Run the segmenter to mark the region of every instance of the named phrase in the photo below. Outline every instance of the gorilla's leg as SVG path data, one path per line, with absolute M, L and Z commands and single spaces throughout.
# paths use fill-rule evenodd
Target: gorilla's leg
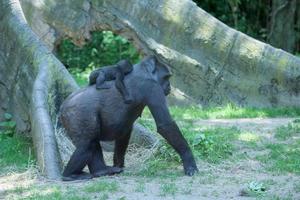
M 91 147 L 92 147 L 92 154 L 91 158 L 88 163 L 88 167 L 90 172 L 94 177 L 98 177 L 100 176 L 117 174 L 122 172 L 122 169 L 118 167 L 114 167 L 106 166 L 103 156 L 102 149 L 99 142 L 98 141 L 94 141 Z
M 63 176 L 62 180 L 67 181 L 89 179 L 93 177 L 89 174 L 82 171 L 83 169 L 91 158 L 92 154 L 90 147 L 90 144 L 86 142 L 87 143 L 82 144 L 76 148 L 63 172 Z
M 123 168 L 124 166 L 124 164 L 125 154 L 128 146 L 131 133 L 131 128 L 124 137 L 120 138 L 115 141 L 115 145 L 113 161 L 114 161 L 114 166 L 117 167 Z

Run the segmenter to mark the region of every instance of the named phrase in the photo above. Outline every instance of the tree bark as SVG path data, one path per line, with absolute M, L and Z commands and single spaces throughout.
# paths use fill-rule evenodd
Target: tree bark
M 38 36 L 29 28 L 24 17 L 22 10 L 18 1 L 2 1 L 0 5 L 0 63 L 0 78 L 1 82 L 0 87 L 1 117 L 4 112 L 8 112 L 13 114 L 13 118 L 17 123 L 17 131 L 24 132 L 31 130 L 32 135 L 37 154 L 37 160 L 42 172 L 52 179 L 58 179 L 60 176 L 60 159 L 57 153 L 56 142 L 54 134 L 54 127 L 55 115 L 51 114 L 57 112 L 59 104 L 63 98 L 72 91 L 78 89 L 78 87 L 65 68 L 39 40 Z
M 296 39 L 296 32 L 295 28 L 296 24 L 295 22 L 296 16 L 296 4 L 297 4 L 296 0 L 273 0 L 272 3 L 272 11 L 270 31 L 268 39 L 269 42 L 276 47 L 280 48 L 284 50 L 292 53 L 295 51 Z
M 91 30 L 111 30 L 128 38 L 145 54 L 154 54 L 164 62 L 170 65 L 174 74 L 173 84 L 180 95 L 179 101 L 189 100 L 207 106 L 231 103 L 240 105 L 264 107 L 277 106 L 299 106 L 300 78 L 300 60 L 292 55 L 251 38 L 229 27 L 217 20 L 188 0 L 177 1 L 173 0 L 160 1 L 132 0 L 123 1 L 115 0 L 87 0 L 69 1 L 23 0 L 22 5 L 27 21 L 24 17 L 18 0 L 3 0 L 0 5 L 0 76 L 1 112 L 12 112 L 17 123 L 18 129 L 24 131 L 31 129 L 41 170 L 50 178 L 58 178 L 60 170 L 59 164 L 62 160 L 57 152 L 56 143 L 62 143 L 55 135 L 55 122 L 59 106 L 64 98 L 78 87 L 65 68 L 46 47 L 40 40 L 44 40 L 48 46 L 53 47 L 63 36 L 70 36 L 78 43 L 82 43 L 88 37 Z M 34 32 L 27 26 L 28 21 Z M 66 136 L 61 136 L 62 140 L 67 140 Z
M 300 76 L 300 60 L 292 55 L 251 38 L 246 35 L 227 26 L 204 11 L 191 1 L 187 0 L 178 1 L 174 0 L 159 1 L 133 0 L 122 1 L 114 0 L 89 1 L 81 0 L 75 2 L 65 1 L 51 1 L 51 4 L 43 3 L 36 5 L 31 1 L 22 1 L 26 16 L 34 30 L 38 33 L 41 28 L 38 28 L 36 19 L 41 19 L 56 35 L 55 41 L 65 36 L 73 37 L 74 41 L 80 44 L 89 38 L 89 32 L 93 30 L 111 30 L 126 37 L 134 43 L 139 50 L 145 54 L 154 54 L 172 67 L 173 75 L 172 84 L 178 92 L 175 100 L 183 103 L 187 100 L 205 106 L 225 105 L 229 103 L 245 106 L 263 107 L 282 106 L 299 106 Z

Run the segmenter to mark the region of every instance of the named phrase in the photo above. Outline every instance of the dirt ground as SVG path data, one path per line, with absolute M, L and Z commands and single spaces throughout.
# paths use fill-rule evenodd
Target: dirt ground
M 58 187 L 63 192 L 74 192 L 88 199 L 108 199 L 133 200 L 142 199 L 146 200 L 161 199 L 195 200 L 204 199 L 264 199 L 300 199 L 300 177 L 294 174 L 288 173 L 280 175 L 267 171 L 261 163 L 254 158 L 258 155 L 267 154 L 266 150 L 251 148 L 244 146 L 237 142 L 236 144 L 237 150 L 236 154 L 245 154 L 247 158 L 235 161 L 228 159 L 219 164 L 212 164 L 202 161 L 197 162 L 200 172 L 194 177 L 183 176 L 182 167 L 178 167 L 176 172 L 178 176 L 164 178 L 160 177 L 150 177 L 134 176 L 129 173 L 142 165 L 143 160 L 136 160 L 124 169 L 128 172 L 117 176 L 103 177 L 87 181 L 69 182 L 49 181 L 40 176 L 34 167 L 23 173 L 13 173 L 0 177 L 0 199 L 22 199 L 30 196 L 34 189 L 23 189 L 38 187 L 40 192 L 50 193 Z M 280 126 L 285 125 L 294 119 L 280 118 L 272 119 L 238 119 L 198 120 L 193 122 L 195 126 L 208 127 L 236 127 L 244 132 L 251 132 L 251 134 L 257 134 L 261 139 L 258 143 L 269 142 L 277 142 L 274 137 L 275 129 Z M 86 187 L 98 183 L 105 180 L 108 183 L 117 183 L 117 189 L 113 192 L 106 190 L 98 192 L 94 191 L 87 192 Z M 258 183 L 262 183 L 266 186 L 265 190 L 261 194 L 249 195 L 244 192 L 251 182 Z M 127 163 L 134 159 L 134 155 L 128 155 L 127 159 Z M 106 154 L 107 159 L 111 157 L 111 154 Z

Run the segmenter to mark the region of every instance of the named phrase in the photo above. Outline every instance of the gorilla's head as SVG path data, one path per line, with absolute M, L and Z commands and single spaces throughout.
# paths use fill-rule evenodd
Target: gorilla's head
M 165 95 L 167 96 L 170 93 L 171 89 L 169 78 L 173 75 L 172 74 L 168 66 L 165 64 L 161 62 L 154 56 L 148 56 L 141 62 L 142 66 L 147 70 L 148 74 L 150 74 L 151 79 L 153 79 L 159 83 L 162 87 Z
M 130 61 L 125 59 L 121 60 L 117 63 L 117 66 L 119 66 L 123 73 L 126 74 L 130 73 L 133 69 L 133 67 Z

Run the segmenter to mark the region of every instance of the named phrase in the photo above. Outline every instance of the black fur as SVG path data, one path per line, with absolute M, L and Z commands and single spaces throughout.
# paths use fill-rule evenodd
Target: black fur
M 182 135 L 178 127 L 171 117 L 168 109 L 165 96 L 169 94 L 170 90 L 170 84 L 169 79 L 171 74 L 167 66 L 157 61 L 156 57 L 153 56 L 145 58 L 141 63 L 135 65 L 132 72 L 125 77 L 124 81 L 133 98 L 133 102 L 130 104 L 123 103 L 122 96 L 114 86 L 106 90 L 97 90 L 94 86 L 89 86 L 69 96 L 63 103 L 61 107 L 61 114 L 60 119 L 68 134 L 77 148 L 71 157 L 63 173 L 64 180 L 68 180 L 85 179 L 86 174 L 83 175 L 82 169 L 87 165 L 92 176 L 97 177 L 97 176 L 114 174 L 122 172 L 124 165 L 124 159 L 134 121 L 141 115 L 145 106 L 148 106 L 155 120 L 158 131 L 176 151 L 180 156 L 183 162 L 185 174 L 192 176 L 198 170 L 193 155 L 186 141 Z M 115 140 L 115 147 L 113 160 L 114 166 L 112 167 L 106 166 L 99 141 L 111 141 Z M 107 84 L 114 84 L 108 81 Z
M 107 81 L 115 80 L 115 85 L 118 90 L 122 95 L 124 99 L 125 103 L 131 103 L 132 99 L 125 86 L 123 80 L 124 80 L 124 76 L 129 73 L 133 70 L 133 67 L 131 63 L 127 60 L 121 60 L 115 65 L 103 67 L 93 71 L 90 75 L 89 78 L 89 85 L 92 85 L 96 83 L 96 88 L 99 89 L 107 89 L 110 87 L 104 82 Z

